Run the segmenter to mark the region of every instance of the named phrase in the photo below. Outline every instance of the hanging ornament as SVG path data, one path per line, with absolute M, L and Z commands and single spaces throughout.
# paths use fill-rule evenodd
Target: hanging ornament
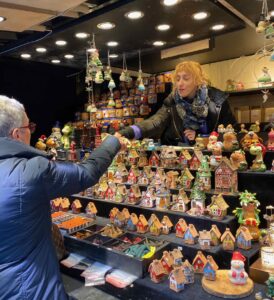
M 104 73 L 104 78 L 105 80 L 110 81 L 112 78 L 112 72 L 110 62 L 109 51 L 108 49 L 108 54 L 107 58 L 108 60 L 108 64 Z
M 126 62 L 125 53 L 123 53 L 123 69 L 119 78 L 119 79 L 121 82 L 125 82 L 127 80 L 127 76 L 126 72 L 127 72 Z
M 95 83 L 100 84 L 104 81 L 102 71 L 100 70 L 98 70 L 95 77 Z
M 138 83 L 138 90 L 142 92 L 145 90 L 145 87 L 143 83 L 142 75 L 141 60 L 141 52 L 140 50 L 138 51 L 139 55 L 139 69 L 137 81 Z
M 112 95 L 109 97 L 108 105 L 106 106 L 110 107 L 114 107 L 116 105 Z
M 145 91 L 145 87 L 143 83 L 143 79 L 141 77 L 141 79 L 138 86 L 138 90 L 142 92 Z
M 112 94 L 112 90 L 116 87 L 116 85 L 113 79 L 111 78 L 109 82 L 108 87 L 110 90 Z
M 263 97 L 263 103 L 265 103 L 268 99 L 269 90 L 264 89 L 263 91 L 262 89 Z

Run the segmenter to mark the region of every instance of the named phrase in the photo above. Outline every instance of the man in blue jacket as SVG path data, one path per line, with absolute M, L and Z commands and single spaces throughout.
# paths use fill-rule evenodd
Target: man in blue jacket
M 106 170 L 121 147 L 119 139 L 114 136 L 108 137 L 99 148 L 94 151 L 85 162 L 79 164 L 67 163 L 61 163 L 53 161 L 45 154 L 30 146 L 30 131 L 31 127 L 23 105 L 17 101 L 4 96 L 0 96 L 0 223 L 0 299 L 7 300 L 15 299 L 26 300 L 62 300 L 67 298 L 61 279 L 57 259 L 51 237 L 51 219 L 50 200 L 62 196 L 67 196 L 81 191 L 95 184 Z

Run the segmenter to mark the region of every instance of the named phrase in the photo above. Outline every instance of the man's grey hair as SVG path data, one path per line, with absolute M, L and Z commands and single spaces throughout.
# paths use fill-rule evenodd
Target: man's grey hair
M 6 96 L 0 95 L 0 137 L 9 137 L 11 133 L 11 131 L 15 128 L 21 127 L 23 123 L 25 110 L 23 104 L 12 98 L 10 98 Z

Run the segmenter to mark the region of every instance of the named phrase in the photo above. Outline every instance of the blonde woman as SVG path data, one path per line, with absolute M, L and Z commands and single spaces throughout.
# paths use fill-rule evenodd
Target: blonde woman
M 179 142 L 189 144 L 193 143 L 197 134 L 208 134 L 217 129 L 218 124 L 235 124 L 236 120 L 231 111 L 227 101 L 228 95 L 221 91 L 210 86 L 208 78 L 204 73 L 199 63 L 192 61 L 184 61 L 177 65 L 173 75 L 173 92 L 164 100 L 163 105 L 153 116 L 135 125 L 125 128 L 118 133 L 130 139 L 152 138 L 156 139 L 160 138 L 162 143 L 168 145 L 177 145 Z

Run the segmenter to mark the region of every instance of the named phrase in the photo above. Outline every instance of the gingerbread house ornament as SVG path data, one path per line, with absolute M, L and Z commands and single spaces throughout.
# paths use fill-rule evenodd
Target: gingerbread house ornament
M 54 211 L 59 211 L 59 208 L 62 200 L 61 198 L 57 198 L 53 200 L 51 200 L 51 210 Z
M 136 225 L 137 231 L 139 233 L 145 233 L 147 232 L 149 227 L 147 226 L 149 226 L 147 221 L 144 215 L 142 213 L 139 217 L 139 219 Z
M 183 239 L 186 244 L 190 244 L 193 245 L 197 242 L 198 236 L 199 236 L 197 231 L 194 225 L 193 224 L 189 224 L 184 234 Z
M 104 196 L 104 199 L 110 201 L 114 201 L 115 196 L 116 192 L 116 184 L 113 182 L 109 182 L 109 184 Z
M 195 149 L 191 159 L 189 162 L 189 166 L 190 170 L 198 170 L 201 164 L 202 159 L 203 155 L 201 151 L 197 149 Z
M 192 185 L 192 181 L 194 180 L 194 176 L 193 176 L 188 168 L 185 168 L 183 172 L 182 172 L 180 177 L 178 179 L 179 184 L 182 188 L 186 189 L 190 189 Z
M 252 243 L 252 237 L 247 227 L 243 226 L 240 226 L 237 231 L 236 234 L 236 241 L 237 247 L 241 249 L 248 250 L 252 248 L 251 241 Z
M 178 177 L 179 173 L 176 171 L 170 171 L 166 173 L 166 187 L 169 189 L 176 189 L 177 187 Z
M 133 205 L 139 204 L 139 203 L 141 200 L 141 192 L 138 184 L 133 184 L 130 188 L 128 196 L 128 198 L 127 202 L 130 204 L 135 204 Z
M 223 157 L 221 162 L 219 166 L 216 168 L 215 173 L 215 191 L 218 192 L 231 192 L 233 193 L 238 191 L 238 178 L 237 169 L 231 165 L 230 161 L 225 157 Z
M 156 200 L 155 187 L 153 186 L 148 186 L 146 191 L 143 191 L 142 194 L 142 200 L 140 204 L 140 206 L 152 208 L 153 207 L 155 207 Z
M 183 218 L 180 218 L 176 225 L 175 224 L 175 228 L 176 236 L 182 238 L 183 238 L 185 232 L 187 228 L 187 224 Z
M 231 232 L 229 228 L 226 228 L 226 231 L 222 234 L 221 238 L 222 246 L 223 250 L 229 250 L 233 251 L 235 247 L 235 238 Z
M 114 199 L 115 202 L 120 203 L 125 202 L 127 198 L 127 189 L 125 185 L 120 183 L 121 184 L 117 184 L 116 193 Z
M 170 253 L 172 257 L 173 261 L 172 265 L 173 267 L 173 268 L 182 266 L 182 263 L 183 255 L 180 249 L 178 248 L 174 248 Z
M 156 151 L 152 151 L 152 153 L 149 159 L 149 166 L 154 167 L 159 167 L 160 163 L 160 159 L 158 153 Z
M 207 261 L 204 267 L 203 271 L 205 279 L 214 281 L 215 279 L 216 281 L 216 272 L 218 269 L 219 268 L 217 264 L 213 258 L 212 256 L 208 255 L 207 257 Z
M 85 210 L 88 217 L 92 219 L 96 219 L 97 209 L 94 203 L 93 202 L 89 202 L 88 205 L 87 205 Z
M 138 178 L 138 184 L 143 185 L 149 185 L 150 181 L 150 179 L 148 177 L 147 172 L 146 174 L 143 170 Z
M 160 235 L 162 227 L 162 224 L 161 223 L 155 214 L 152 214 L 149 220 L 148 219 L 149 228 L 149 232 L 153 235 L 157 236 Z
M 173 225 L 173 224 L 169 218 L 169 217 L 165 215 L 165 217 L 164 215 L 161 221 L 162 227 L 161 233 L 164 234 L 169 234 L 172 229 Z
M 171 210 L 176 211 L 186 212 L 188 208 L 188 206 L 187 206 L 190 201 L 186 193 L 182 187 L 179 191 L 178 195 L 174 195 L 173 193 L 172 197 L 173 201 L 172 202 Z
M 117 215 L 117 214 L 119 210 L 119 209 L 115 207 L 113 207 L 110 212 L 109 215 L 110 222 L 113 223 L 116 215 Z
M 158 283 L 162 281 L 166 278 L 166 274 L 162 264 L 160 260 L 156 260 L 156 259 L 152 261 L 153 262 L 149 265 L 148 272 L 150 273 L 150 277 L 153 282 Z
M 199 232 L 199 237 L 198 241 L 201 248 L 201 249 L 206 250 L 206 249 L 210 249 L 211 241 L 211 236 L 210 231 L 204 230 L 200 231 Z
M 213 219 L 222 220 L 227 214 L 227 210 L 229 206 L 225 201 L 221 193 L 217 195 L 213 195 L 211 198 L 211 204 L 207 207 L 209 214 Z
M 136 214 L 135 213 L 131 213 L 126 225 L 126 229 L 129 231 L 136 231 L 137 229 L 137 224 L 139 220 Z
M 69 199 L 67 198 L 62 198 L 59 206 L 59 211 L 67 212 L 69 210 L 70 204 Z
M 170 198 L 171 198 L 169 190 L 162 186 L 156 193 L 156 208 L 160 210 L 167 210 L 169 208 L 170 202 Z
M 148 166 L 148 160 L 147 156 L 146 151 L 142 150 L 139 152 L 139 156 L 138 165 L 139 167 L 143 167 Z
M 131 148 L 128 152 L 128 163 L 131 165 L 137 165 L 138 163 L 139 158 L 139 154 L 138 154 L 137 150 L 132 148 L 132 150 Z
M 160 156 L 160 158 L 161 166 L 165 168 L 175 168 L 177 165 L 177 155 L 174 147 L 172 146 L 164 146 L 162 149 Z
M 187 168 L 189 165 L 189 161 L 191 160 L 191 156 L 189 152 L 187 151 L 189 150 L 182 150 L 180 154 L 178 159 L 178 163 L 180 168 L 183 169 Z
M 177 268 L 173 270 L 172 270 L 169 276 L 169 285 L 170 289 L 174 290 L 175 292 L 179 292 L 183 290 L 186 281 L 185 276 L 182 269 L 181 268 Z
M 187 259 L 183 262 L 182 269 L 183 270 L 185 277 L 186 281 L 185 284 L 189 284 L 194 283 L 194 268 Z
M 171 253 L 167 251 L 163 251 L 163 256 L 162 254 L 161 262 L 164 268 L 166 274 L 169 274 L 171 272 L 173 263 L 173 259 Z
M 213 224 L 210 230 L 211 240 L 211 244 L 212 246 L 216 246 L 220 244 L 220 241 L 221 233 L 218 228 L 217 225 Z
M 138 178 L 140 174 L 139 168 L 137 166 L 133 165 L 132 167 L 131 165 L 131 168 L 129 172 L 128 177 L 127 183 L 130 184 L 136 184 L 138 180 Z
M 194 270 L 195 273 L 203 273 L 204 267 L 207 261 L 207 260 L 203 253 L 201 252 L 203 251 L 198 251 L 195 257 L 194 258 L 192 263 Z
M 124 164 L 120 163 L 122 164 L 118 164 L 118 166 L 114 176 L 114 183 L 118 184 L 119 183 L 126 183 L 128 179 L 128 172 Z

